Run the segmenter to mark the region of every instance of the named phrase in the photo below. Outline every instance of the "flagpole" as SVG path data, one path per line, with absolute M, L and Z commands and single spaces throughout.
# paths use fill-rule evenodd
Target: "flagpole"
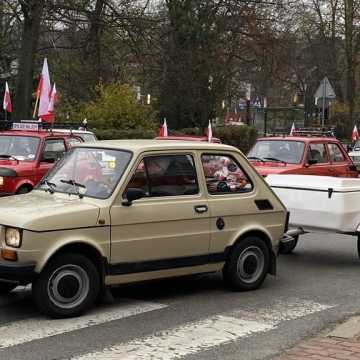
M 38 105 L 40 95 L 37 95 L 36 100 L 36 101 L 33 114 L 33 119 L 35 119 L 37 107 Z

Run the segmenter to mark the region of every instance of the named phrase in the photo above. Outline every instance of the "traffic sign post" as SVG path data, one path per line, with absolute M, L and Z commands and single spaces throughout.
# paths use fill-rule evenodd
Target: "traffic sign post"
M 329 107 L 331 104 L 331 100 L 336 98 L 336 96 L 335 92 L 330 83 L 327 77 L 325 77 L 321 82 L 314 96 L 315 100 L 315 103 L 319 108 L 321 103 L 322 113 L 321 126 L 324 126 L 325 114 L 325 109 Z

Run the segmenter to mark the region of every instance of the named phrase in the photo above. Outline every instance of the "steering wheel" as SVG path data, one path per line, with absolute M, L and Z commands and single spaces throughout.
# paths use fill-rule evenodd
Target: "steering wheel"
M 217 187 L 217 191 L 220 192 L 229 192 L 230 190 L 230 188 L 228 184 L 224 181 L 220 181 L 219 183 L 218 181 Z
M 85 183 L 86 189 L 86 194 L 89 195 L 95 196 L 106 197 L 110 194 L 110 189 L 109 184 L 103 181 L 98 181 L 94 179 L 90 179 Z

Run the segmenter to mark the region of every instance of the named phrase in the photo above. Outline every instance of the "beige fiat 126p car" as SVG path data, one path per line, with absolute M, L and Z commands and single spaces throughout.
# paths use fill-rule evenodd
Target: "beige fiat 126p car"
M 251 290 L 259 287 L 268 273 L 275 274 L 278 248 L 287 224 L 287 210 L 238 149 L 226 145 L 197 142 L 142 140 L 123 141 L 119 140 L 76 145 L 56 165 L 31 193 L 0 199 L 0 235 L 1 239 L 0 288 L 1 293 L 10 291 L 18 285 L 32 283 L 33 298 L 41 311 L 52 317 L 66 317 L 78 315 L 88 309 L 108 286 L 124 283 L 189 274 L 222 271 L 226 283 L 234 290 Z

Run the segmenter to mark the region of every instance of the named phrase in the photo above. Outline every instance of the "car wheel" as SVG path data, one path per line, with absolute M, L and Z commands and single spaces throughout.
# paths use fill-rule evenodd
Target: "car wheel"
M 65 254 L 57 257 L 49 263 L 40 274 L 38 279 L 33 283 L 33 294 L 34 300 L 40 311 L 54 318 L 62 318 L 75 316 L 79 315 L 87 310 L 92 306 L 98 295 L 100 287 L 100 280 L 99 273 L 91 260 L 81 254 Z
M 10 292 L 17 287 L 17 284 L 8 282 L 0 282 L 0 295 L 8 294 Z
M 230 254 L 229 258 L 226 262 L 223 271 L 223 276 L 226 284 L 232 289 L 238 291 L 245 291 L 257 289 L 263 282 L 268 272 L 270 258 L 269 249 L 263 240 L 254 236 L 250 236 L 237 243 Z
M 299 235 L 298 235 L 294 237 L 293 240 L 285 242 L 286 243 L 280 243 L 279 249 L 279 253 L 282 254 L 288 254 L 292 253 L 295 248 L 297 245 L 299 237 Z
M 28 187 L 25 186 L 21 187 L 20 187 L 16 193 L 17 194 L 25 194 L 31 191 L 32 190 Z

